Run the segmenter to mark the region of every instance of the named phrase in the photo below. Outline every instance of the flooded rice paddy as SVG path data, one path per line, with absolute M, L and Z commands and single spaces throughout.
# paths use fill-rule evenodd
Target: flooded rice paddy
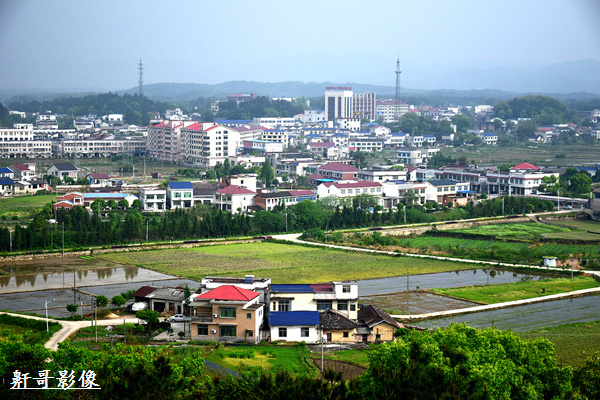
M 399 293 L 384 295 L 379 295 L 361 296 L 359 302 L 363 304 L 370 304 L 385 310 L 392 314 L 401 314 L 414 315 L 456 309 L 471 307 L 478 304 L 472 302 L 456 299 L 449 297 L 427 292 L 403 292 Z

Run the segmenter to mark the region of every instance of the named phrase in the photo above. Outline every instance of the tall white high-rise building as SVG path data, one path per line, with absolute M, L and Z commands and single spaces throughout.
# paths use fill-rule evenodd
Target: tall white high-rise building
M 327 87 L 325 94 L 325 114 L 328 121 L 334 121 L 339 118 L 348 118 L 353 117 L 353 92 L 351 87 Z

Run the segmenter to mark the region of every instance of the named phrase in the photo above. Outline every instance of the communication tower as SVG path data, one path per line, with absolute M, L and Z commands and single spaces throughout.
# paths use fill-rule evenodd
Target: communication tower
M 139 95 L 142 96 L 143 96 L 143 77 L 142 79 L 143 71 L 143 64 L 141 59 L 140 59 L 138 67 L 139 75 Z
M 395 70 L 396 76 L 395 96 L 395 100 L 398 101 L 400 100 L 400 81 L 401 69 L 400 64 L 401 62 L 398 56 L 396 64 L 396 72 Z

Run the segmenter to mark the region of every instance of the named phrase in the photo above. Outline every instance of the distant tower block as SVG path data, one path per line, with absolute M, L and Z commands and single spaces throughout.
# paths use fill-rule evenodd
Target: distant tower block
M 395 96 L 395 100 L 400 100 L 400 81 L 401 69 L 400 64 L 401 62 L 398 56 L 397 60 L 396 71 L 395 70 L 396 76 Z
M 140 59 L 138 68 L 139 72 L 139 95 L 142 96 L 143 96 L 143 64 L 141 59 Z

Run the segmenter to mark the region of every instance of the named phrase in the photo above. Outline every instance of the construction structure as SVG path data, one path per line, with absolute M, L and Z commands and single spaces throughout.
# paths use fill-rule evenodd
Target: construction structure
M 143 96 L 143 77 L 142 79 L 143 71 L 143 66 L 142 59 L 140 59 L 138 67 L 139 75 L 139 96 Z

